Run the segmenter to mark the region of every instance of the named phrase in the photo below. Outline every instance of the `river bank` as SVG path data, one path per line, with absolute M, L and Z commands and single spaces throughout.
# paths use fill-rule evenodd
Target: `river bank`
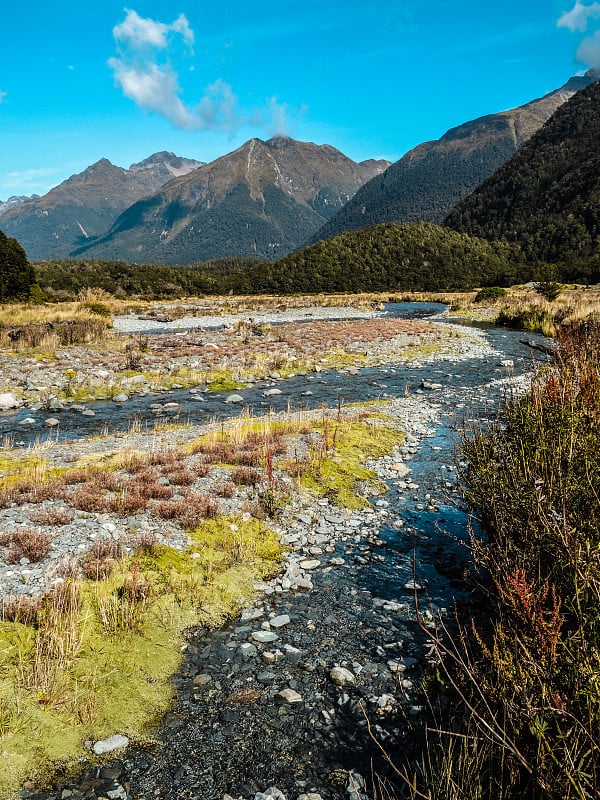
M 482 332 L 455 338 L 458 346 L 446 352 L 422 353 L 399 368 L 390 345 L 387 363 L 357 371 L 323 371 L 286 380 L 274 377 L 253 387 L 264 403 L 287 402 L 286 391 L 298 400 L 309 389 L 315 399 L 327 399 L 333 421 L 341 394 L 350 399 L 368 388 L 386 416 L 409 434 L 403 445 L 389 457 L 368 464 L 391 489 L 365 509 L 343 510 L 324 498 L 295 497 L 280 509 L 279 534 L 290 549 L 283 573 L 256 589 L 264 594 L 246 617 L 213 634 L 203 629 L 190 633 L 182 667 L 175 679 L 177 700 L 156 737 L 159 744 L 126 750 L 122 760 L 102 769 L 97 767 L 43 797 L 115 796 L 220 797 L 230 791 L 247 797 L 275 783 L 293 797 L 313 790 L 325 797 L 336 797 L 353 780 L 347 771 L 356 767 L 367 780 L 371 755 L 378 752 L 369 735 L 369 724 L 382 742 L 411 742 L 411 728 L 424 714 L 417 697 L 418 679 L 428 660 L 414 608 L 413 553 L 418 553 L 418 576 L 427 612 L 449 607 L 453 597 L 468 600 L 456 586 L 459 568 L 447 569 L 448 543 L 436 533 L 436 521 L 452 532 L 464 527 L 464 518 L 454 505 L 455 488 L 451 429 L 466 408 L 494 402 L 512 376 L 529 366 L 531 353 L 522 353 L 516 339 L 501 333 L 492 347 Z M 96 450 L 105 456 L 117 450 L 160 452 L 176 447 L 181 449 L 200 432 L 193 423 L 182 428 L 158 427 L 64 444 L 48 442 L 44 447 L 57 467 L 71 466 Z M 94 533 L 123 535 L 131 527 L 157 526 L 149 533 L 167 538 L 176 536 L 176 526 L 135 514 L 125 518 L 96 511 L 85 516 L 85 525 L 64 525 L 67 540 L 79 545 L 92 542 Z M 25 575 L 8 586 L 40 592 L 39 576 Z M 232 513 L 252 497 L 251 489 L 242 489 L 226 510 Z M 18 508 L 3 510 L 17 525 Z M 263 398 L 263 393 L 275 387 L 282 393 Z M 240 412 L 218 400 L 229 415 Z M 303 408 L 297 414 L 323 416 Z

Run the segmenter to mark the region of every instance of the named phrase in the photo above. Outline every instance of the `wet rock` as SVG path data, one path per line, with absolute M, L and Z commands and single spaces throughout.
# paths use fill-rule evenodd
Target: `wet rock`
M 245 402 L 243 396 L 239 394 L 234 393 L 229 395 L 225 398 L 224 402 L 228 404 L 237 404 Z
M 54 417 L 50 417 L 45 420 L 45 425 L 48 427 L 55 427 L 59 425 L 60 424 L 60 420 Z

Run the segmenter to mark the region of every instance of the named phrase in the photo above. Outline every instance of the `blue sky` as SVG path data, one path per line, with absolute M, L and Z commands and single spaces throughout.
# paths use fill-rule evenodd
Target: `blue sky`
M 265 138 L 280 132 L 302 140 L 333 144 L 356 161 L 377 156 L 395 160 L 420 142 L 441 136 L 448 128 L 481 115 L 510 108 L 551 91 L 588 66 L 600 66 L 600 2 L 573 0 L 505 0 L 501 3 L 469 0 L 302 0 L 211 1 L 183 0 L 85 0 L 21 0 L 3 4 L 0 58 L 0 200 L 15 194 L 42 193 L 102 157 L 124 167 L 162 149 L 206 162 L 231 151 L 253 136 Z

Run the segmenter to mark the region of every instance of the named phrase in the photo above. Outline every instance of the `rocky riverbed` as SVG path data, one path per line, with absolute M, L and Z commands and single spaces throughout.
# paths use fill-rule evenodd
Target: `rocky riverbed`
M 377 371 L 320 373 L 255 385 L 260 396 L 271 387 L 296 395 L 316 389 L 334 407 L 343 387 L 344 397 L 386 400 L 382 410 L 408 434 L 401 448 L 370 464 L 389 488 L 388 494 L 374 498 L 370 507 L 352 512 L 307 495 L 294 495 L 276 522 L 286 558 L 281 572 L 256 588 L 258 598 L 220 631 L 190 630 L 181 669 L 174 678 L 176 700 L 151 741 L 139 746 L 123 737 L 94 745 L 102 751 L 117 746 L 117 759 L 98 766 L 91 759 L 78 776 L 59 782 L 54 790 L 38 793 L 26 782 L 21 796 L 43 798 L 178 798 L 269 797 L 312 800 L 345 796 L 355 800 L 373 792 L 372 765 L 384 780 L 393 776 L 380 752 L 383 747 L 396 760 L 410 755 L 416 733 L 429 713 L 420 693 L 420 681 L 432 656 L 426 630 L 456 602 L 470 602 L 461 577 L 464 564 L 456 539 L 466 536 L 466 517 L 457 505 L 456 469 L 452 453 L 455 428 L 465 411 L 487 414 L 505 388 L 518 385 L 530 365 L 531 354 L 519 349 L 517 337 L 477 332 L 456 339 L 455 346 L 396 365 L 391 344 Z M 178 547 L 179 527 L 143 514 L 126 517 L 90 512 L 62 526 L 46 563 L 1 566 L 2 591 L 40 594 L 52 579 L 55 565 L 74 551 L 84 551 L 98 535 L 126 536 L 129 530 L 146 530 Z M 47 445 L 55 464 L 69 464 L 94 451 L 127 447 L 166 450 L 198 435 L 193 423 L 186 428 L 149 430 Z M 30 525 L 31 507 L 3 508 L 3 525 Z M 228 510 L 248 499 L 241 492 Z M 269 407 L 281 396 L 268 396 Z

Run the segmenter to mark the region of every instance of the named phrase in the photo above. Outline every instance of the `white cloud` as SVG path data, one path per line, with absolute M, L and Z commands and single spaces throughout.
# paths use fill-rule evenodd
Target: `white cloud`
M 187 130 L 207 130 L 234 133 L 245 125 L 255 125 L 282 134 L 287 127 L 288 107 L 271 97 L 264 112 L 240 109 L 239 100 L 230 84 L 218 78 L 204 88 L 200 100 L 194 104 L 184 102 L 178 74 L 173 65 L 179 55 L 182 43 L 189 50 L 194 43 L 194 34 L 186 17 L 182 13 L 170 25 L 143 17 L 127 8 L 125 20 L 113 28 L 116 50 L 116 55 L 108 60 L 108 65 L 112 69 L 116 83 L 126 97 L 134 101 L 140 109 L 166 117 L 175 127 Z M 195 71 L 193 64 L 187 71 L 193 75 Z
M 50 167 L 51 168 L 30 169 L 22 171 L 13 171 L 6 174 L 4 178 L 0 178 L 0 190 L 5 193 L 11 193 L 15 191 L 21 194 L 27 194 L 45 192 L 51 183 L 50 178 L 57 175 L 59 172 L 58 168 Z
M 600 67 L 600 30 L 597 30 L 593 35 L 582 40 L 578 48 L 576 56 L 577 60 L 591 67 Z
M 557 27 L 564 27 L 573 32 L 586 32 L 589 20 L 597 18 L 600 18 L 600 3 L 594 1 L 591 5 L 586 5 L 577 0 L 574 7 L 570 11 L 563 13 L 557 22 Z
M 288 105 L 279 101 L 277 97 L 273 97 L 269 99 L 268 110 L 270 121 L 271 132 L 275 135 L 287 135 L 289 122 L 288 117 Z
M 0 103 L 1 105 L 7 95 L 7 93 L 3 91 L 0 90 Z
M 571 10 L 565 13 L 557 20 L 557 26 L 566 28 L 573 33 L 586 33 L 591 28 L 590 35 L 581 38 L 576 53 L 576 59 L 580 62 L 595 68 L 600 66 L 600 27 L 592 21 L 600 19 L 600 2 L 596 2 L 586 5 L 577 0 Z
M 138 49 L 144 46 L 148 46 L 161 49 L 167 48 L 169 33 L 176 33 L 181 35 L 185 43 L 192 47 L 194 43 L 194 34 L 185 15 L 181 14 L 170 25 L 139 16 L 135 11 L 126 9 L 126 17 L 124 21 L 113 28 L 113 33 L 115 40 L 132 46 Z

